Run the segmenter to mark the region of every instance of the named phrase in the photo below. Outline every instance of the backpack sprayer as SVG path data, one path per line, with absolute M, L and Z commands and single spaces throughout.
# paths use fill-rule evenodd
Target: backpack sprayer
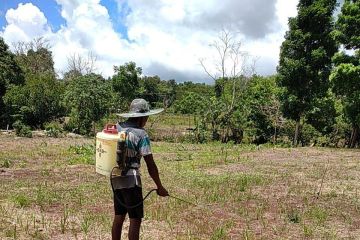
M 151 189 L 145 196 L 142 201 L 132 206 L 129 206 L 120 201 L 115 193 L 115 188 L 121 187 L 121 182 L 126 182 L 127 177 L 126 172 L 130 169 L 127 165 L 127 150 L 126 141 L 129 131 L 124 131 L 118 132 L 116 125 L 112 124 L 107 124 L 102 132 L 97 133 L 96 138 L 96 172 L 109 177 L 111 186 L 115 196 L 121 205 L 126 208 L 135 208 L 141 205 L 144 201 L 153 192 L 158 189 Z M 169 195 L 169 197 L 173 198 L 178 200 L 192 205 L 197 206 L 196 204 L 187 201 L 174 196 Z

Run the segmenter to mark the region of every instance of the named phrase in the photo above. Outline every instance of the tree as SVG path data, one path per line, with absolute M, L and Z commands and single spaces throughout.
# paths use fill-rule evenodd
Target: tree
M 42 38 L 38 38 L 28 42 L 19 42 L 14 45 L 16 56 L 15 58 L 24 73 L 25 83 L 23 86 L 12 86 L 7 92 L 4 98 L 6 104 L 6 108 L 12 116 L 12 121 L 19 120 L 28 125 L 35 127 L 43 127 L 44 123 L 52 120 L 64 114 L 60 99 L 63 92 L 62 84 L 56 79 L 56 74 L 54 68 L 54 62 L 48 41 Z
M 136 97 L 139 96 L 140 82 L 140 76 L 143 70 L 139 67 L 136 67 L 136 62 L 130 62 L 120 66 L 114 66 L 115 73 L 112 78 L 112 83 L 113 89 L 118 95 L 118 105 L 119 109 L 126 109 L 131 101 Z
M 2 127 L 9 123 L 9 112 L 7 112 L 3 101 L 3 97 L 8 89 L 13 85 L 22 85 L 24 82 L 24 78 L 23 73 L 18 65 L 15 60 L 15 55 L 10 52 L 8 45 L 4 41 L 0 36 L 0 127 Z
M 151 105 L 153 105 L 161 99 L 159 85 L 160 87 L 161 79 L 157 76 L 143 76 L 145 77 L 141 78 L 141 94 L 142 98 L 146 99 Z
M 237 34 L 226 29 L 222 29 L 218 36 L 218 38 L 209 45 L 216 51 L 216 55 L 212 64 L 207 63 L 209 59 L 201 58 L 199 61 L 203 69 L 209 77 L 210 77 L 215 81 L 218 79 L 230 79 L 235 78 L 241 75 L 250 75 L 253 73 L 253 69 L 254 65 L 250 65 L 249 62 L 251 59 L 248 53 L 244 51 L 241 51 L 241 42 Z
M 10 112 L 13 117 L 12 121 L 20 120 L 26 124 L 35 127 L 42 127 L 44 123 L 48 122 L 64 115 L 64 109 L 61 103 L 61 96 L 63 93 L 63 89 L 61 84 L 52 74 L 43 74 L 39 75 L 27 76 L 25 85 L 21 86 L 12 86 L 7 92 L 4 98 L 9 112 Z
M 163 107 L 166 108 L 170 107 L 173 103 L 175 101 L 177 88 L 178 88 L 176 81 L 173 79 L 171 79 L 167 81 L 162 81 L 159 87 L 161 93 L 163 97 Z
M 50 49 L 49 41 L 41 37 L 40 38 L 36 38 L 29 42 L 19 42 L 14 44 L 16 59 L 18 63 L 26 75 L 34 75 L 45 74 L 45 75 L 49 74 L 55 77 L 56 75 L 54 67 L 54 62 L 52 57 L 52 53 Z
M 77 133 L 84 134 L 88 134 L 92 131 L 93 122 L 101 119 L 107 112 L 111 103 L 111 84 L 98 74 L 87 74 L 89 75 L 79 76 L 72 80 L 67 87 L 64 97 L 64 101 L 70 110 L 70 119 L 69 128 Z
M 349 147 L 353 148 L 359 143 L 360 139 L 360 36 L 360 2 L 356 0 L 346 0 L 337 19 L 335 35 L 340 44 L 342 44 L 345 49 L 353 51 L 355 54 L 349 54 L 344 51 L 340 52 L 334 56 L 333 60 L 336 66 L 332 73 L 331 78 L 330 78 L 333 84 L 333 90 L 336 95 L 339 96 L 344 106 L 345 115 L 352 125 L 352 130 L 349 143 Z
M 256 139 L 255 140 L 263 139 L 263 141 L 268 141 L 271 137 L 274 144 L 276 143 L 278 134 L 284 120 L 281 113 L 280 108 L 280 102 L 278 98 L 279 92 L 279 88 L 276 84 L 275 76 L 266 77 L 254 76 L 250 81 L 245 93 L 246 99 L 248 103 L 250 111 L 249 118 L 253 127 L 254 127 Z
M 247 52 L 241 51 L 241 41 L 236 33 L 223 29 L 220 33 L 217 39 L 210 46 L 215 50 L 216 54 L 214 58 L 212 59 L 214 64 L 210 65 L 206 59 L 199 59 L 200 63 L 204 70 L 215 82 L 215 96 L 219 99 L 219 104 L 215 104 L 212 106 L 222 106 L 222 107 L 207 114 L 211 117 L 205 119 L 211 119 L 212 131 L 213 138 L 219 138 L 224 142 L 231 140 L 235 142 L 241 142 L 243 134 L 244 123 L 248 113 L 244 106 L 244 99 L 242 95 L 245 89 L 250 76 L 254 74 L 255 64 L 255 59 L 250 56 Z M 217 112 L 218 110 L 222 112 L 219 114 L 211 114 Z M 218 126 L 213 125 L 218 123 Z M 217 133 L 213 131 L 220 131 Z
M 255 65 L 256 59 L 252 57 L 245 51 L 241 51 L 241 42 L 237 34 L 226 29 L 222 29 L 218 36 L 218 38 L 209 45 L 215 50 L 216 54 L 211 65 L 208 62 L 209 59 L 201 58 L 199 61 L 205 73 L 215 81 L 217 93 L 217 96 L 221 96 L 222 94 L 225 83 L 231 81 L 232 83 L 232 92 L 231 107 L 234 105 L 237 81 L 247 79 L 240 76 L 250 76 L 254 74 L 255 70 Z
M 66 72 L 64 75 L 64 79 L 68 80 L 78 76 L 89 74 L 94 72 L 96 69 L 95 65 L 97 57 L 91 52 L 90 51 L 86 57 L 85 57 L 79 54 L 72 54 L 67 57 L 67 65 Z
M 313 105 L 317 98 L 321 98 L 325 96 L 329 87 L 328 78 L 331 71 L 331 58 L 337 50 L 337 46 L 335 41 L 332 36 L 333 26 L 333 13 L 336 6 L 336 0 L 300 0 L 298 7 L 298 16 L 289 19 L 289 30 L 285 35 L 285 40 L 282 44 L 281 48 L 279 65 L 277 69 L 278 73 L 277 81 L 283 91 L 281 97 L 282 109 L 284 116 L 296 121 L 295 133 L 293 145 L 298 145 L 298 139 L 301 123 L 308 112 L 312 109 Z
M 193 92 L 187 92 L 186 94 L 182 96 L 182 98 L 175 101 L 174 106 L 174 110 L 176 113 L 187 114 L 193 114 L 198 113 L 203 109 L 206 107 L 206 103 L 207 101 L 205 97 Z

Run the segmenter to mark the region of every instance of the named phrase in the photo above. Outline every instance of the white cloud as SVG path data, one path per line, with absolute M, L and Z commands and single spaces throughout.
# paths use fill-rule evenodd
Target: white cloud
M 100 4 L 100 0 L 55 0 L 61 7 L 61 15 L 65 20 L 66 24 L 61 26 L 58 31 L 52 32 L 44 15 L 37 7 L 30 3 L 26 4 L 21 4 L 15 9 L 9 9 L 5 15 L 8 23 L 1 34 L 8 44 L 14 41 L 27 41 L 39 36 L 43 36 L 49 39 L 51 43 L 56 69 L 64 71 L 68 55 L 75 53 L 86 55 L 90 51 L 98 57 L 97 68 L 105 76 L 113 75 L 113 65 L 119 65 L 129 61 L 135 61 L 137 65 L 143 67 L 144 73 L 150 75 L 157 74 L 164 78 L 174 78 L 181 81 L 186 80 L 200 81 L 207 78 L 198 61 L 199 57 L 210 56 L 208 44 L 214 40 L 222 27 L 226 27 L 240 32 L 243 42 L 244 49 L 253 55 L 261 57 L 258 63 L 258 70 L 260 74 L 269 74 L 275 72 L 280 46 L 287 27 L 287 17 L 296 15 L 296 5 L 299 0 L 270 0 L 265 3 L 261 0 L 225 0 L 219 5 L 219 1 L 211 0 L 203 0 L 191 1 L 179 0 L 175 1 L 161 0 L 144 1 L 136 0 L 118 0 L 119 7 L 128 14 L 123 17 L 124 24 L 128 27 L 128 40 L 123 36 L 115 31 L 107 9 Z
M 10 9 L 6 12 L 5 17 L 8 24 L 5 28 L 2 34 L 4 38 L 8 42 L 28 41 L 38 36 L 48 35 L 51 31 L 47 23 L 47 20 L 44 14 L 35 6 L 31 3 L 24 4 L 20 3 L 17 9 Z

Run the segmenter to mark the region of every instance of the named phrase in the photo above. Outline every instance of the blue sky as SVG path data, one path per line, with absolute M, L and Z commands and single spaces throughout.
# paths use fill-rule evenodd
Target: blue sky
M 66 70 L 67 58 L 74 54 L 85 56 L 92 54 L 97 56 L 97 71 L 107 77 L 113 75 L 113 66 L 133 61 L 143 68 L 143 73 L 147 75 L 158 75 L 163 79 L 174 79 L 178 81 L 212 82 L 211 78 L 203 70 L 199 60 L 204 58 L 204 63 L 213 75 L 218 75 L 216 63 L 218 57 L 213 49 L 209 45 L 218 39 L 221 29 L 227 29 L 233 33 L 235 38 L 242 43 L 242 51 L 247 52 L 252 59 L 256 59 L 256 73 L 263 75 L 275 74 L 279 51 L 287 26 L 287 18 L 296 15 L 296 7 L 298 0 L 223 0 L 220 6 L 218 0 L 178 0 L 174 1 L 156 0 L 35 0 L 28 1 L 20 0 L 0 0 L 0 35 L 9 46 L 18 41 L 30 41 L 35 38 L 42 37 L 49 40 L 54 59 L 56 69 L 60 75 Z
M 15 9 L 18 7 L 19 3 L 28 3 L 30 2 L 37 6 L 44 14 L 48 20 L 51 24 L 53 30 L 57 30 L 59 29 L 61 24 L 65 24 L 65 20 L 61 17 L 61 7 L 53 0 L 34 0 L 30 1 L 16 0 L 1 0 L 0 10 L 1 12 L 0 23 L 0 27 L 3 28 L 6 24 L 5 14 L 7 10 L 11 8 Z
M 0 29 L 4 27 L 6 24 L 5 14 L 8 9 L 12 8 L 14 9 L 18 7 L 19 3 L 25 4 L 26 3 L 31 3 L 35 5 L 43 12 L 47 19 L 52 29 L 55 31 L 59 30 L 60 26 L 66 24 L 65 20 L 61 15 L 61 6 L 57 4 L 55 0 L 33 0 L 29 1 L 19 0 L 1 0 L 0 11 Z M 125 17 L 129 10 L 126 9 L 127 4 L 125 2 L 125 7 L 121 9 L 118 8 L 117 3 L 113 0 L 101 0 L 100 3 L 107 8 L 115 30 L 118 32 L 123 34 L 127 37 L 127 32 L 126 27 L 123 23 L 122 19 Z

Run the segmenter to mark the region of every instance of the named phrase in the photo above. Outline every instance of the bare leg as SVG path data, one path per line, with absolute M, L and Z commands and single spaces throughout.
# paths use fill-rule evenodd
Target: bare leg
M 129 239 L 130 240 L 139 240 L 139 236 L 141 223 L 142 219 L 140 218 L 131 218 L 130 220 L 129 235 L 128 233 Z
M 112 240 L 119 240 L 121 239 L 121 235 L 123 223 L 126 215 L 115 215 L 114 217 L 112 229 Z

